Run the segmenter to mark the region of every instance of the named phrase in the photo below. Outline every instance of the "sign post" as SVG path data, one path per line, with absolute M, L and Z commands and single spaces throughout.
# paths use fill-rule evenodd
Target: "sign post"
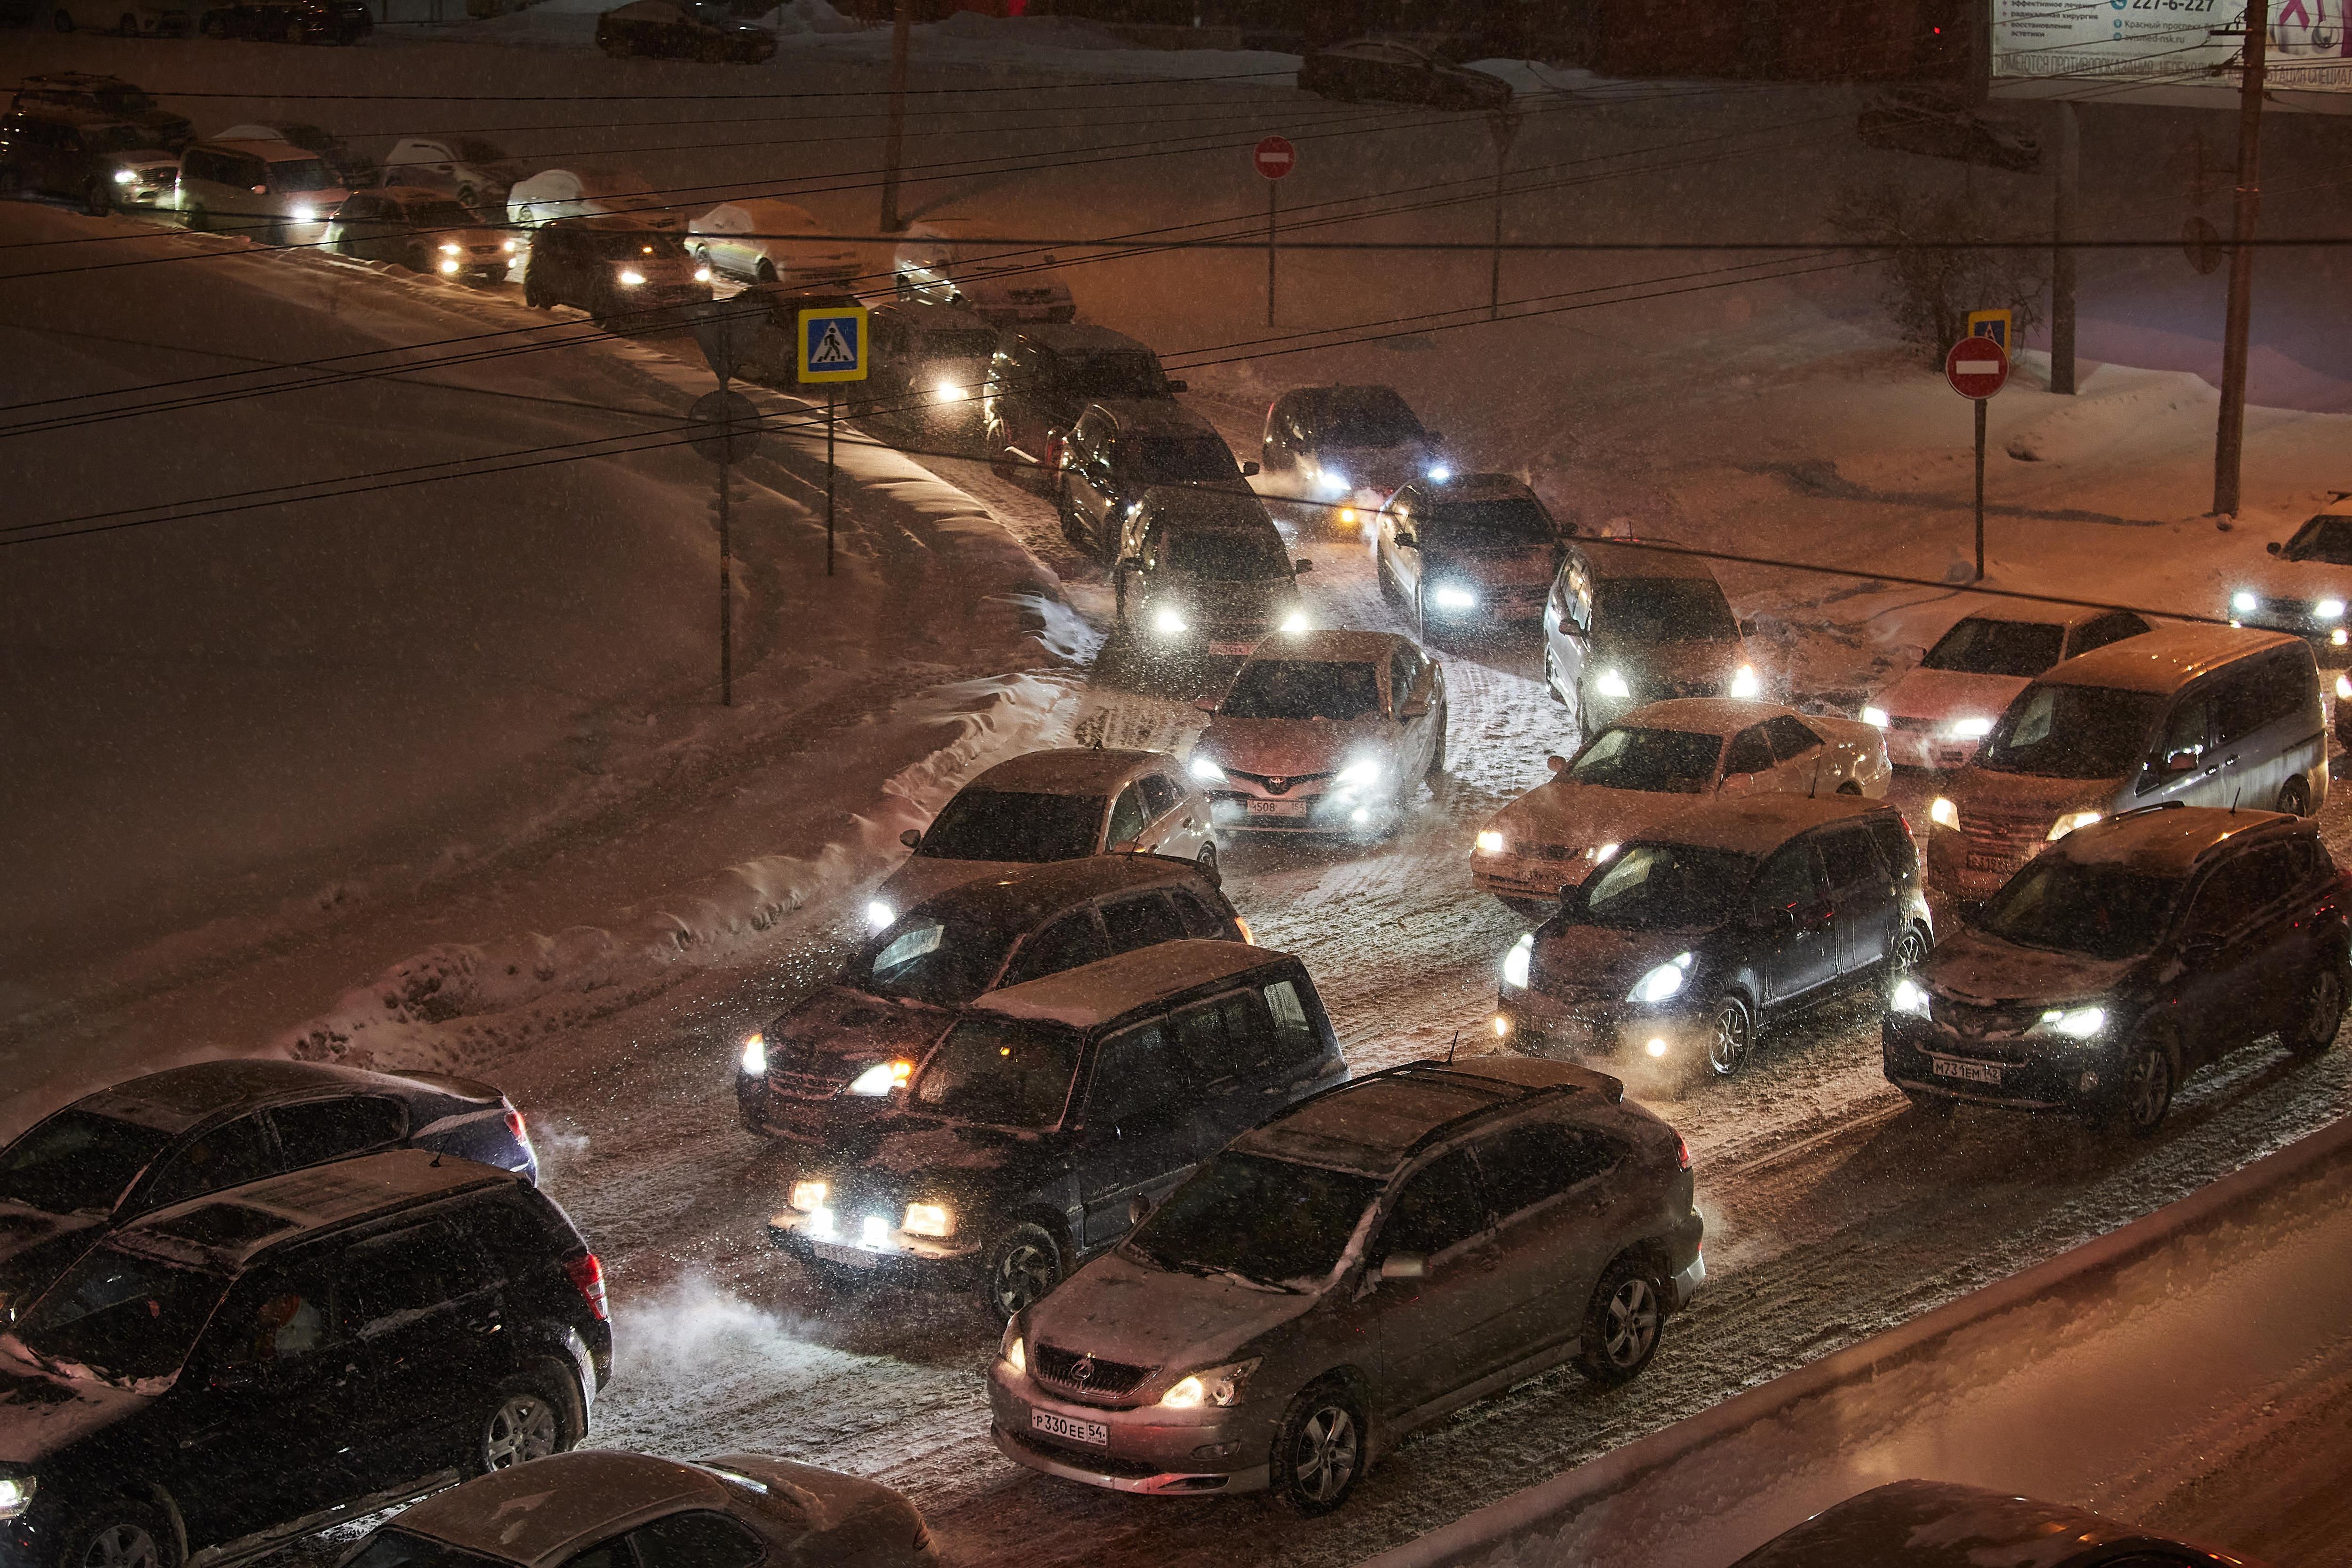
M 1297 165 L 1296 147 L 1281 135 L 1268 135 L 1256 145 L 1253 156 L 1254 167 L 1267 183 L 1268 208 L 1266 225 L 1266 322 L 1270 327 L 1276 321 L 1276 263 L 1278 183 Z
M 731 706 L 731 542 L 730 535 L 730 465 L 750 456 L 757 447 L 761 420 L 758 409 L 747 397 L 722 388 L 698 399 L 688 411 L 689 442 L 697 452 L 718 468 L 717 517 L 719 537 L 719 639 L 722 706 Z
M 1987 423 L 1986 401 L 2000 390 L 2009 376 L 2010 358 L 2000 340 L 1989 334 L 1963 337 L 1948 353 L 1944 371 L 1952 391 L 1974 404 L 1975 466 L 1975 574 L 1972 581 L 1981 582 L 1985 574 L 1984 475 Z M 2006 318 L 2009 312 L 1979 312 Z
M 825 488 L 826 575 L 834 575 L 835 531 L 835 439 L 838 383 L 866 380 L 869 367 L 868 311 L 861 305 L 803 308 L 797 312 L 797 380 L 803 384 L 824 384 L 826 389 L 826 484 Z

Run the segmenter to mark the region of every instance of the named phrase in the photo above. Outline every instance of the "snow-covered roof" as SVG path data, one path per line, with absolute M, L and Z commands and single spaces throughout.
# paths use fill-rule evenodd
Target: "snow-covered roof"
M 1544 1091 L 1595 1090 L 1613 1100 L 1622 1091 L 1612 1079 L 1565 1064 L 1510 1058 L 1523 1066 L 1501 1069 L 1479 1058 L 1453 1065 L 1425 1060 L 1370 1075 L 1311 1098 L 1235 1140 L 1233 1150 L 1378 1177 L 1392 1174 L 1422 1144 L 1464 1120 Z
M 1284 960 L 1286 955 L 1244 942 L 1209 939 L 1192 939 L 1156 944 L 987 994 L 974 1004 L 973 1010 L 1020 1019 L 1059 1023 L 1079 1030 L 1091 1029 L 1142 1007 L 1200 986 L 1210 985 Z
M 2221 665 L 2249 653 L 2295 641 L 2287 634 L 2225 626 L 2178 625 L 2164 626 L 2115 642 L 2059 663 L 2038 679 L 2044 683 L 2101 687 L 2167 695 Z
M 639 1521 L 692 1505 L 729 1511 L 729 1485 L 708 1470 L 677 1461 L 619 1449 L 578 1449 L 496 1471 L 419 1502 L 400 1514 L 399 1529 L 511 1563 L 531 1565 L 562 1561 L 581 1547 L 622 1532 Z
M 1008 335 L 1017 335 L 1058 356 L 1084 359 L 1098 353 L 1132 351 L 1149 353 L 1149 348 L 1134 338 L 1109 328 L 1090 323 L 1074 322 L 1066 323 L 1026 323 L 1011 330 Z
M 208 148 L 224 148 L 258 158 L 267 163 L 280 163 L 299 161 L 320 162 L 321 154 L 299 147 L 278 137 L 261 139 L 234 139 L 225 137 L 201 142 L 197 145 Z
M 1446 503 L 1528 498 L 1533 495 L 1532 489 L 1515 476 L 1507 473 L 1455 473 L 1443 482 L 1433 480 L 1425 487 L 1417 487 L 1431 502 L 1441 505 Z
M 1607 578 L 1642 577 L 1714 578 L 1710 563 L 1701 558 L 1637 546 L 1677 544 L 1672 541 L 1655 537 L 1643 539 L 1630 538 L 1620 540 L 1591 539 L 1580 542 L 1596 576 Z
M 268 1244 L 356 1218 L 474 1188 L 520 1181 L 513 1173 L 467 1160 L 415 1149 L 403 1149 L 309 1167 L 208 1194 L 146 1215 L 117 1233 L 118 1241 L 137 1249 L 182 1254 L 193 1249 L 226 1260 L 240 1259 Z
M 1208 419 L 1171 399 L 1154 397 L 1105 397 L 1093 400 L 1091 406 L 1101 408 L 1118 421 L 1124 434 L 1180 434 L 1191 436 L 1216 434 L 1215 426 Z
M 1378 663 L 1388 658 L 1398 647 L 1410 645 L 1410 639 L 1397 633 L 1352 630 L 1318 630 L 1284 637 L 1278 648 L 1269 647 L 1251 656 L 1253 661 L 1260 658 L 1293 662 Z
M 2008 623 L 2068 626 L 2108 613 L 2104 610 L 2077 606 L 2039 604 L 2027 601 L 2008 601 L 1994 606 L 1971 609 L 1952 623 L 1956 626 L 1964 620 Z
M 1019 925 L 1091 899 L 1148 887 L 1207 883 L 1211 874 L 1192 861 L 1154 855 L 1106 853 L 1061 861 L 1014 867 L 960 883 L 927 897 L 915 906 L 939 918 L 960 918 L 992 926 Z
M 804 208 L 776 197 L 746 197 L 717 205 L 692 221 L 688 227 L 696 233 L 772 235 L 789 233 L 818 233 L 822 229 L 814 216 Z
M 966 788 L 1076 795 L 1101 795 L 1160 763 L 1174 771 L 1174 758 L 1160 752 L 1108 748 L 1066 747 L 1030 752 L 991 767 L 968 783 Z
M 1725 736 L 1775 717 L 1797 712 L 1785 705 L 1754 700 L 1717 698 L 1675 698 L 1654 702 L 1629 711 L 1615 722 L 1618 727 L 1659 729 Z
M 2168 876 L 2186 876 L 2202 857 L 2228 840 L 2253 830 L 2299 823 L 2297 817 L 2262 810 L 2231 810 L 2217 807 L 2180 806 L 2123 814 L 2074 831 L 2059 841 L 2054 852 L 2077 864 L 2131 864 L 2135 868 Z
M 1894 811 L 1884 803 L 1849 795 L 1811 797 L 1781 792 L 1745 797 L 1711 797 L 1642 833 L 1642 839 L 1761 858 L 1801 832 L 1831 822 Z
M 268 1058 L 228 1058 L 168 1068 L 99 1090 L 75 1102 L 75 1108 L 174 1134 L 222 1111 L 248 1109 L 339 1089 L 385 1089 L 398 1088 L 396 1079 L 370 1071 L 331 1064 Z

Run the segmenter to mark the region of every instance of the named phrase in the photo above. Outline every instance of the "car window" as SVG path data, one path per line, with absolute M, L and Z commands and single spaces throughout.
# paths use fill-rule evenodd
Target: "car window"
M 1725 775 L 1769 772 L 1774 764 L 1772 751 L 1762 726 L 1754 726 L 1734 734 L 1725 758 Z
M 1381 1257 L 1407 1253 L 1430 1258 L 1478 1234 L 1487 1226 L 1486 1201 L 1469 1150 L 1458 1149 L 1440 1157 L 1410 1178 L 1397 1197 L 1381 1235 Z
M 1917 867 L 1916 847 L 1906 828 L 1899 817 L 1874 817 L 1866 826 L 1877 845 L 1882 857 L 1898 879 L 1907 879 L 1916 874 Z
M 490 1267 L 492 1273 L 509 1279 L 524 1277 L 550 1256 L 551 1237 L 546 1222 L 526 1208 L 520 1199 L 498 1194 L 488 1200 L 470 1202 L 453 1217 Z M 568 1247 L 568 1237 L 560 1240 Z
M 1793 716 L 1782 715 L 1767 721 L 1763 727 L 1776 758 L 1782 762 L 1792 760 L 1820 747 L 1822 743 L 1820 736 Z
M 1292 1071 L 1318 1058 L 1322 1053 L 1322 1042 L 1294 980 L 1282 980 L 1265 986 L 1263 994 L 1272 1026 L 1271 1046 L 1274 1064 L 1277 1070 Z
M 1220 939 L 1229 935 L 1225 916 L 1199 894 L 1189 889 L 1170 889 L 1170 894 L 1182 923 L 1186 936 L 1196 939 Z
M 2214 744 L 2226 747 L 2256 730 L 2292 716 L 2307 700 L 2313 682 L 2303 649 L 2289 647 L 2251 662 L 2231 676 L 2216 695 L 2214 709 Z
M 712 1510 L 692 1510 L 655 1520 L 631 1532 L 630 1540 L 636 1551 L 641 1568 L 750 1568 L 766 1554 L 761 1542 L 748 1529 L 727 1515 Z
M 1125 952 L 1184 938 L 1185 932 L 1175 910 L 1163 893 L 1154 891 L 1105 904 L 1102 918 L 1112 952 Z
M 1098 847 L 1095 835 L 1103 819 L 1104 799 L 1098 795 L 967 788 L 953 797 L 924 832 L 917 853 L 929 858 L 998 861 L 1030 864 L 1080 858 L 1093 854 Z
M 1088 1092 L 1086 1119 L 1091 1126 L 1139 1126 L 1168 1120 L 1182 1103 L 1184 1080 L 1179 1063 L 1168 1046 L 1166 1026 L 1157 1022 L 1111 1037 L 1098 1050 Z
M 101 1247 L 84 1256 L 36 1301 L 12 1331 L 17 1340 L 38 1355 L 61 1363 L 85 1365 L 120 1380 L 165 1375 L 179 1369 L 222 1297 L 228 1282 L 220 1276 Z
M 500 1560 L 482 1556 L 417 1535 L 389 1527 L 376 1531 L 355 1555 L 346 1560 L 341 1568 L 507 1568 Z
M 1154 773 L 1146 775 L 1137 782 L 1143 794 L 1145 809 L 1150 819 L 1156 820 L 1175 807 L 1180 798 L 1180 793 L 1175 784 L 1163 775 Z
M 401 1102 L 383 1096 L 359 1096 L 277 1108 L 270 1111 L 289 1168 L 298 1168 L 399 1142 L 406 1131 L 406 1115 Z
M 2210 725 L 2211 694 L 2210 690 L 2183 697 L 2168 715 L 2151 761 L 2158 765 L 2175 756 L 2200 757 L 2207 748 Z
M 1067 912 L 1025 941 L 1006 971 L 1002 984 L 1009 986 L 1050 975 L 1108 957 L 1112 950 L 1106 943 L 1091 908 Z
M 235 1120 L 187 1142 L 160 1167 L 143 1195 L 146 1207 L 160 1207 L 265 1176 L 279 1168 L 261 1116 L 257 1113 Z
M 1811 846 L 1804 841 L 1787 845 L 1764 861 L 1751 884 L 1751 898 L 1759 913 L 1795 910 L 1811 907 L 1820 901 L 1821 894 Z
M 1958 621 L 1923 656 L 1922 668 L 2019 678 L 2038 677 L 2062 658 L 2063 627 L 2052 624 L 1970 616 Z
M 1854 828 L 1822 834 L 1818 842 L 1830 889 L 1841 891 L 1869 888 L 1885 888 L 1889 879 L 1874 848 L 1868 833 Z
M 616 1537 L 576 1554 L 565 1563 L 564 1568 L 636 1568 L 634 1552 L 626 1537 Z
M 1129 784 L 1120 794 L 1112 808 L 1105 842 L 1109 846 L 1116 846 L 1135 839 L 1146 826 L 1148 821 L 1140 791 L 1135 784 Z
M 2126 612 L 2116 612 L 2089 620 L 2074 629 L 2068 649 L 2070 656 L 2084 653 L 2149 630 L 2148 625 L 2138 616 Z
M 1718 735 L 1655 729 L 1616 726 L 1605 731 L 1577 756 L 1568 776 L 1577 784 L 1657 793 L 1700 794 L 1710 781 L 1724 744 Z
M 1616 1162 L 1620 1152 L 1596 1136 L 1550 1121 L 1522 1122 L 1477 1142 L 1472 1146 L 1496 1214 L 1507 1217 L 1602 1173 Z
M 157 1130 L 76 1109 L 64 1110 L 43 1121 L 0 1152 L 0 1198 L 48 1213 L 109 1212 L 149 1163 L 169 1144 L 169 1135 Z
M 346 1328 L 337 1313 L 332 1286 L 323 1270 L 312 1268 L 284 1272 L 274 1270 L 241 1280 L 218 1315 L 218 1326 L 206 1341 L 230 1364 L 260 1365 L 291 1362 L 327 1348 Z
M 2193 894 L 2184 922 L 2184 931 L 2189 935 L 2218 936 L 2231 932 L 2294 883 L 2292 860 L 2284 846 L 2269 846 L 2235 855 L 2211 868 Z
M 346 1286 L 352 1293 L 352 1314 L 362 1336 L 385 1331 L 482 1289 L 488 1281 L 484 1266 L 468 1243 L 451 1225 L 437 1221 L 414 1226 L 356 1246 L 346 1258 L 343 1270 Z
M 1198 1084 L 1210 1087 L 1265 1077 L 1270 1066 L 1269 1042 L 1250 993 L 1236 993 L 1186 1009 L 1172 1019 L 1179 1059 Z

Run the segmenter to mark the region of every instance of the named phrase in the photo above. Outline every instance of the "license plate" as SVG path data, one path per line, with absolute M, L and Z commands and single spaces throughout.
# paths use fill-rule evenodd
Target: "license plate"
M 829 1262 L 862 1268 L 877 1268 L 881 1258 L 878 1254 L 853 1247 L 821 1241 L 811 1241 L 809 1245 L 814 1255 Z
M 1062 1439 L 1106 1448 L 1108 1443 L 1108 1428 L 1104 1424 L 1069 1418 L 1046 1410 L 1032 1409 L 1032 1429 Z
M 1971 1062 L 1937 1058 L 1932 1059 L 1931 1068 L 1933 1075 L 1999 1087 L 2002 1079 L 2003 1068 L 2000 1065 Z
M 2013 863 L 2010 857 L 1995 854 L 1971 852 L 1966 856 L 1966 867 L 1969 871 L 2005 872 L 2011 868 Z
M 1289 816 L 1305 815 L 1307 803 L 1250 798 L 1245 801 L 1247 813 L 1254 816 Z

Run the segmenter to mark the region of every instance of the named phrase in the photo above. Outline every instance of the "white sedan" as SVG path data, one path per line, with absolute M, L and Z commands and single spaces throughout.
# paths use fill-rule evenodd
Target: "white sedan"
M 1565 886 L 1579 884 L 1624 841 L 1692 805 L 1692 796 L 1743 796 L 1770 793 L 1885 796 L 1892 773 L 1881 731 L 1859 721 L 1799 712 L 1783 705 L 1716 698 L 1689 698 L 1655 702 L 1633 710 L 1586 743 L 1574 759 L 1548 758 L 1555 777 L 1505 805 L 1477 833 L 1471 859 L 1475 883 L 1516 907 L 1551 904 Z

